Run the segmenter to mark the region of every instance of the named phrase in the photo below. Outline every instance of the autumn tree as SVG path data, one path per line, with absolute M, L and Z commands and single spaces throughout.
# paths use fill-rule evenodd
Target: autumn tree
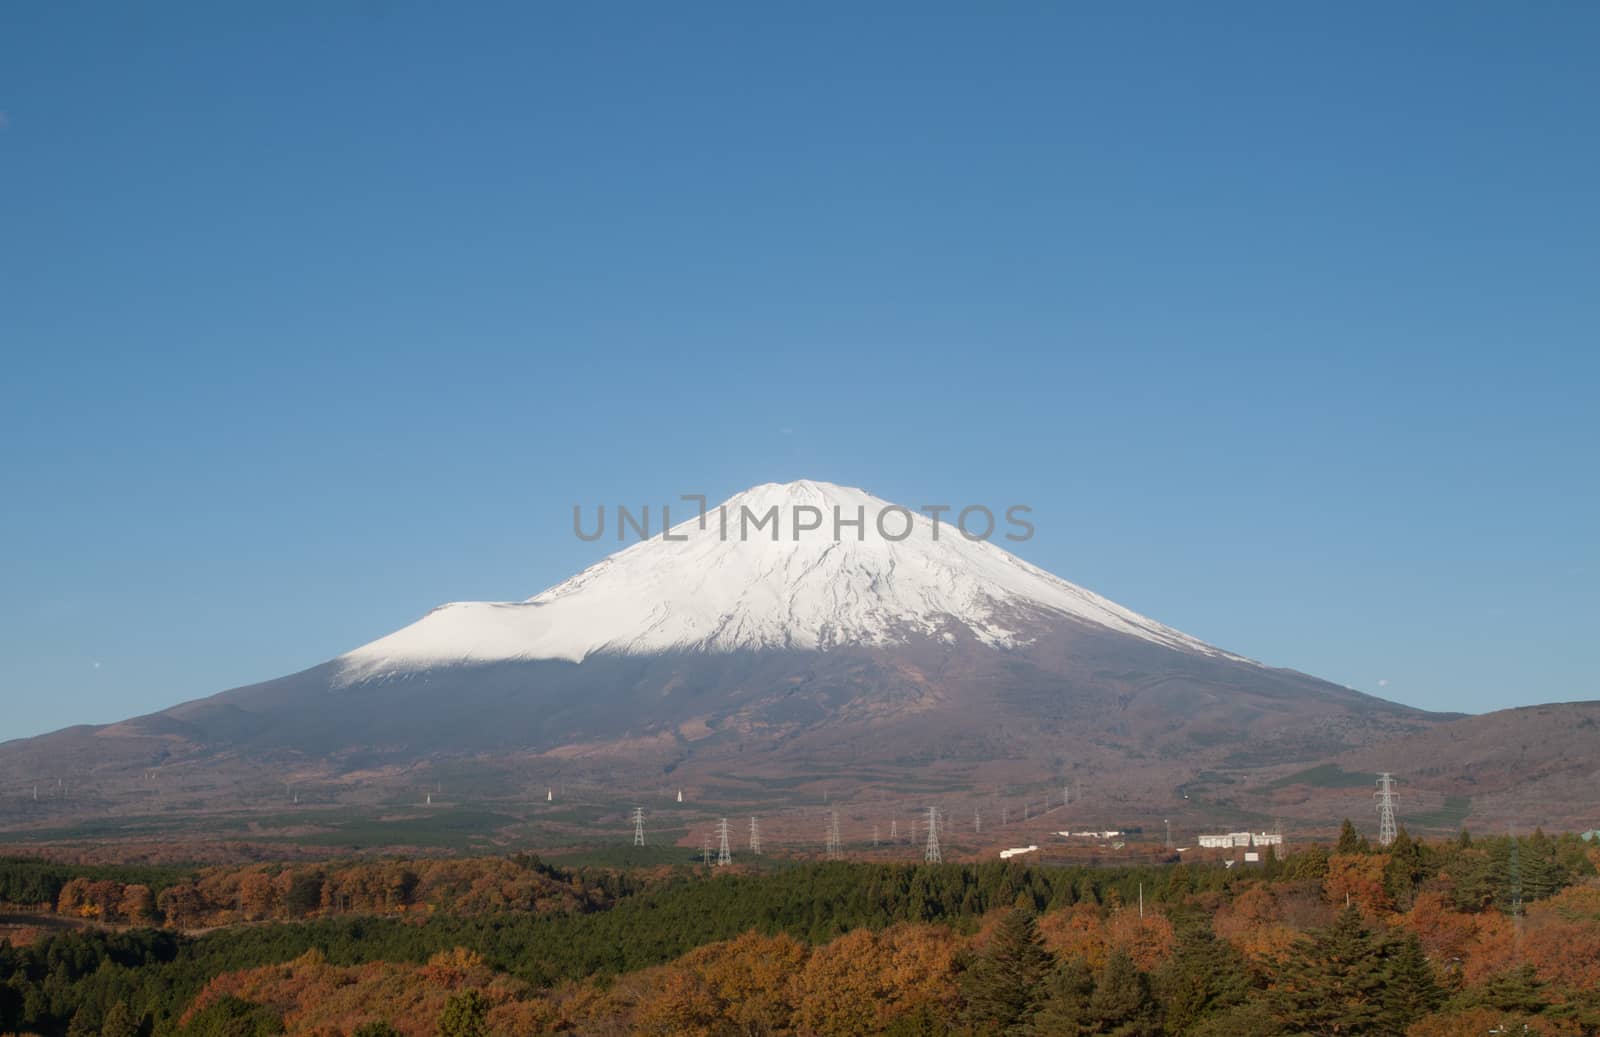
M 241 876 L 238 883 L 237 896 L 238 905 L 246 920 L 259 920 L 271 917 L 275 908 L 277 897 L 277 890 L 270 876 L 263 871 L 251 871 Z
M 149 925 L 156 919 L 156 902 L 151 890 L 146 884 L 131 884 L 122 888 L 122 892 L 117 907 L 117 914 L 132 925 Z
M 306 917 L 318 911 L 322 905 L 325 878 L 320 871 L 295 873 L 292 877 L 284 897 L 284 906 L 290 918 Z
M 179 928 L 196 927 L 204 921 L 208 903 L 195 883 L 185 882 L 176 884 L 162 891 L 157 900 L 159 910 L 169 925 Z

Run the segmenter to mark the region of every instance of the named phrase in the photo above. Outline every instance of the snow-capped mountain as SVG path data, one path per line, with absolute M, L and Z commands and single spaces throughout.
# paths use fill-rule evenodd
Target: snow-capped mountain
M 1186 652 L 1238 659 L 1018 559 L 981 534 L 1001 535 L 976 518 L 964 533 L 954 516 L 899 507 L 858 489 L 823 482 L 801 481 L 755 487 L 618 553 L 523 602 L 463 602 L 444 605 L 402 630 L 357 649 L 339 659 L 341 683 L 442 665 L 544 660 L 579 662 L 598 654 L 642 655 L 688 651 L 824 650 L 844 646 L 889 646 L 925 636 L 954 640 L 960 631 L 991 647 L 1013 648 L 1031 641 L 1029 617 L 1061 617 Z
M 310 669 L 112 725 L 70 729 L 0 749 L 0 787 L 67 765 L 134 811 L 137 777 L 155 768 L 181 775 L 196 804 L 227 802 L 237 789 L 274 785 L 288 771 L 380 800 L 420 767 L 440 766 L 489 790 L 581 776 L 602 784 L 699 781 L 757 801 L 817 780 L 860 789 L 987 788 L 1092 777 L 1105 795 L 1123 803 L 1167 804 L 1178 786 L 1299 766 L 1427 730 L 1444 719 L 1223 651 L 1025 563 L 1002 548 L 1009 516 L 975 517 L 964 536 L 954 511 L 934 517 L 848 487 L 806 481 L 757 486 L 697 515 L 675 509 L 672 531 L 632 545 L 527 601 L 444 605 L 405 628 Z

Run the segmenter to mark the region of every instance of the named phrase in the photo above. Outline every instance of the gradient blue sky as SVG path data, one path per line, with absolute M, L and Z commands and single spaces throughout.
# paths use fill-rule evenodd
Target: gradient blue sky
M 1032 504 L 1039 534 L 1018 553 L 1061 575 L 1226 648 L 1428 708 L 1472 710 L 1596 696 L 1600 275 L 1600 7 L 1579 4 L 1099 5 L 804 6 L 371 4 L 5 4 L 0 17 L 0 738 L 127 716 L 314 664 L 409 622 L 443 600 L 526 598 L 605 553 L 570 534 L 573 503 L 643 503 L 806 476 L 857 485 L 894 500 Z

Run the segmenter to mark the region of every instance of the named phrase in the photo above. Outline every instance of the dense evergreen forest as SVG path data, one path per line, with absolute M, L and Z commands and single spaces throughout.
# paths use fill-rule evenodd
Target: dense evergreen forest
M 1428 844 L 1405 837 L 1377 853 L 1349 829 L 1333 853 L 1314 847 L 1247 869 L 1183 865 L 1117 869 L 1031 867 L 1013 862 L 919 866 L 830 862 L 763 871 L 676 869 L 635 872 L 554 868 L 534 857 L 348 862 L 199 869 L 81 868 L 20 860 L 0 862 L 0 898 L 120 926 L 41 936 L 23 946 L 0 945 L 0 1032 L 84 1035 L 404 1034 L 467 1037 L 552 1033 L 847 1034 L 1457 1034 L 1515 1025 L 1515 1032 L 1583 1035 L 1600 1032 L 1600 888 L 1591 851 L 1574 837 L 1470 838 Z

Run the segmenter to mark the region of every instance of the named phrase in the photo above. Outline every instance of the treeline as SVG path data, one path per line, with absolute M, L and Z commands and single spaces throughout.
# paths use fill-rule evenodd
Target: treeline
M 852 947 L 872 934 L 916 932 L 970 950 L 983 944 L 982 920 L 1017 906 L 1035 915 L 1060 969 L 1081 957 L 1096 981 L 1118 949 L 1149 979 L 1183 946 L 1181 916 L 1198 913 L 1248 967 L 1253 989 L 1282 984 L 1280 968 L 1307 934 L 1332 924 L 1334 910 L 1348 904 L 1374 933 L 1391 930 L 1415 935 L 1442 983 L 1457 994 L 1484 986 L 1521 947 L 1570 949 L 1589 928 L 1600 935 L 1600 913 L 1578 925 L 1562 914 L 1590 910 L 1590 901 L 1547 898 L 1595 870 L 1592 861 L 1563 841 L 1536 834 L 1514 842 L 1470 839 L 1422 846 L 1407 837 L 1385 854 L 1358 845 L 1333 855 L 1314 848 L 1246 870 L 1184 866 L 1109 869 L 1031 867 L 1015 862 L 931 866 L 831 863 L 798 866 L 769 874 L 720 873 L 709 881 L 688 869 L 649 874 L 565 872 L 528 857 L 467 862 L 377 862 L 335 867 L 287 867 L 274 874 L 274 911 L 303 912 L 314 920 L 226 928 L 194 938 L 153 930 L 54 936 L 22 949 L 0 945 L 0 1030 L 83 1036 L 114 1016 L 137 1020 L 145 1033 L 170 1034 L 208 985 L 270 966 L 263 984 L 309 953 L 317 969 L 377 971 L 397 990 L 417 991 L 438 956 L 467 953 L 521 1013 L 628 1014 L 640 1007 L 563 1008 L 633 987 L 638 977 L 745 934 L 809 947 Z M 223 916 L 244 910 L 225 901 L 263 868 L 232 868 L 193 880 Z M 933 1002 L 940 1020 L 954 1011 L 962 968 L 953 965 Z M 408 870 L 418 877 L 409 901 L 444 907 L 404 911 L 391 894 L 393 879 Z M 337 990 L 357 990 L 360 971 L 339 978 Z M 896 1004 L 900 995 L 884 986 L 880 999 Z M 321 877 L 315 898 L 304 875 Z M 329 890 L 351 895 L 348 909 Z
M 1362 890 L 1365 895 L 1403 909 L 1411 904 L 1420 890 L 1444 877 L 1453 902 L 1460 911 L 1479 911 L 1493 908 L 1512 913 L 1519 905 L 1548 898 L 1572 883 L 1576 877 L 1596 873 L 1588 844 L 1575 834 L 1565 833 L 1552 839 L 1538 829 L 1526 837 L 1496 836 L 1475 838 L 1464 829 L 1456 840 L 1439 844 L 1411 839 L 1402 826 L 1394 843 L 1379 852 L 1345 820 L 1335 852 L 1344 858 L 1363 857 L 1365 866 L 1351 870 L 1365 873 L 1377 888 Z
M 17 903 L 44 905 L 59 915 L 121 925 L 203 929 L 245 922 L 306 920 L 340 914 L 399 915 L 442 912 L 467 915 L 520 911 L 536 913 L 599 909 L 653 881 L 650 875 L 595 869 L 565 870 L 552 867 L 532 854 L 512 857 L 269 864 L 194 869 L 84 867 L 31 861 L 8 861 L 3 876 Z
M 802 866 L 766 875 L 723 874 L 708 882 L 683 872 L 655 880 L 649 892 L 621 890 L 611 909 L 592 913 L 496 913 L 476 916 L 443 911 L 408 918 L 329 915 L 313 922 L 229 928 L 189 939 L 152 931 L 61 935 L 24 948 L 0 948 L 0 1029 L 63 1034 L 81 1011 L 96 1019 L 120 1002 L 164 1033 L 208 980 L 223 973 L 287 961 L 314 950 L 336 966 L 357 966 L 378 961 L 420 963 L 455 948 L 469 948 L 495 970 L 540 988 L 595 976 L 619 975 L 666 963 L 700 946 L 753 931 L 820 943 L 854 930 L 877 930 L 899 923 L 942 921 L 970 929 L 984 913 L 1022 901 L 1044 911 L 1081 903 L 1113 906 L 1190 890 L 1224 890 L 1239 879 L 1219 869 L 1136 868 L 1132 869 L 1043 869 L 998 862 L 977 865 L 910 866 L 837 862 Z M 608 881 L 625 886 L 639 881 L 612 874 Z
M 179 883 L 192 880 L 196 869 L 179 866 L 129 865 L 77 865 L 27 857 L 0 857 L 0 903 L 30 906 L 56 906 L 64 888 L 71 882 L 111 882 L 121 887 L 141 886 L 155 894 Z

